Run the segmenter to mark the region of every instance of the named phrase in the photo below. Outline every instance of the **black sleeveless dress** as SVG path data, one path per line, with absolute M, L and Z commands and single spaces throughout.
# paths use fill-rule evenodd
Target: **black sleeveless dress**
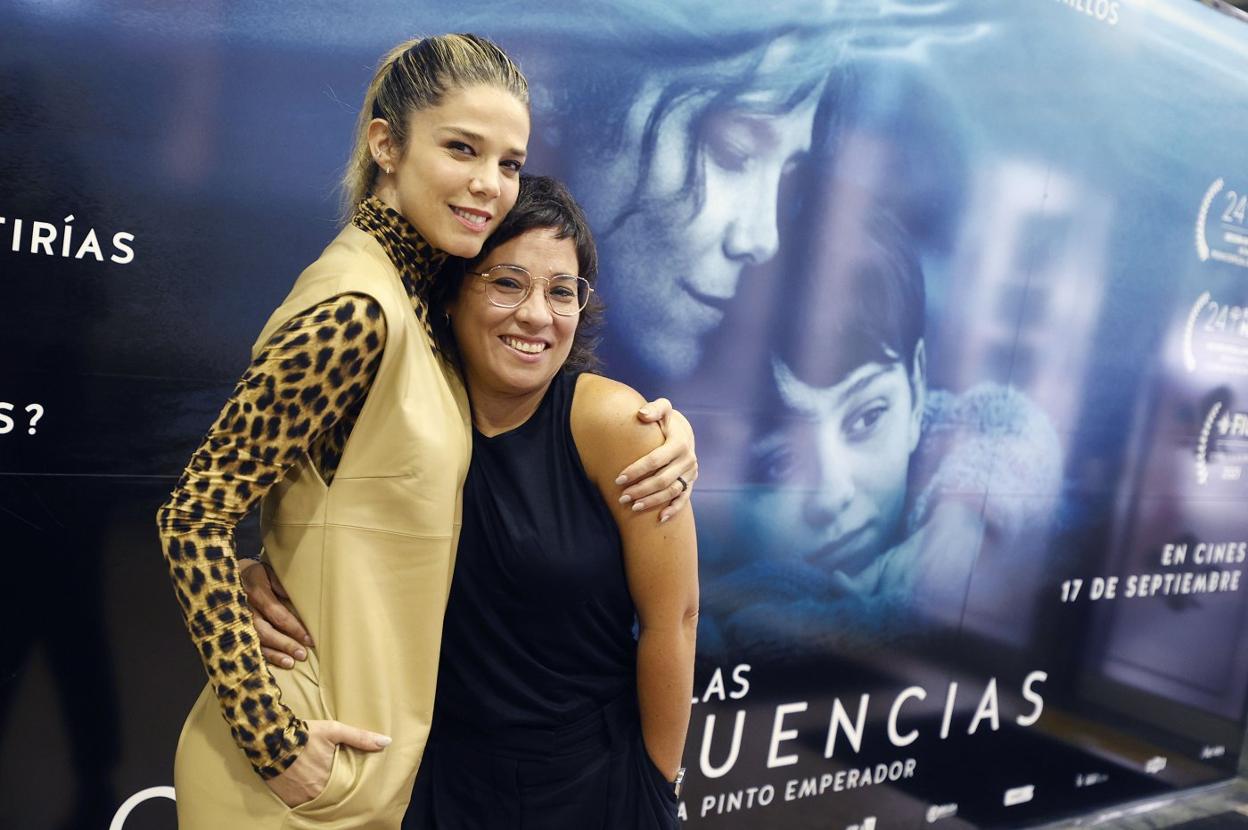
M 571 434 L 570 413 L 578 376 L 561 372 L 555 377 L 533 417 L 512 431 L 488 438 L 474 430 L 472 459 L 464 489 L 463 526 L 444 628 L 432 729 L 403 826 L 406 830 L 662 830 L 678 827 L 677 802 L 671 786 L 650 759 L 642 742 L 636 692 L 635 609 L 627 587 L 617 524 L 585 472 Z

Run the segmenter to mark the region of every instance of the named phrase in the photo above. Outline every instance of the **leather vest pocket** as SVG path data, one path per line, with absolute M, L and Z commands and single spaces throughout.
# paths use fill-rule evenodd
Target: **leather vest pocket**
M 354 751 L 348 747 L 340 745 L 335 750 L 329 777 L 325 786 L 319 794 L 312 799 L 291 809 L 292 816 L 305 817 L 319 821 L 333 816 L 353 786 L 356 778 L 356 760 Z

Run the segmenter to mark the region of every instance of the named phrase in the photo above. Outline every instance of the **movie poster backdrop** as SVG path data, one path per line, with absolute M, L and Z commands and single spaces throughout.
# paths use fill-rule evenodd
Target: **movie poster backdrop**
M 181 724 L 205 678 L 183 630 L 155 534 L 154 513 L 246 363 L 250 342 L 295 277 L 336 231 L 335 189 L 358 105 L 378 55 L 408 34 L 471 30 L 496 38 L 519 59 L 534 85 L 530 170 L 563 177 L 586 207 L 600 244 L 608 372 L 649 396 L 668 395 L 696 424 L 701 472 L 695 496 L 703 606 L 682 818 L 694 828 L 1008 827 L 1032 824 L 1221 780 L 1233 775 L 1245 727 L 1248 517 L 1248 24 L 1191 0 L 793 0 L 789 2 L 301 3 L 45 0 L 0 6 L 0 543 L 5 551 L 0 728 L 0 824 L 16 828 L 171 828 L 172 759 Z M 255 528 L 243 528 L 239 547 L 255 553 Z

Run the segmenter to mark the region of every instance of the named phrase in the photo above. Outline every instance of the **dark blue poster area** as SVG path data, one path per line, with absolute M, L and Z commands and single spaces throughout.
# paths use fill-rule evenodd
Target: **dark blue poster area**
M 345 161 L 356 110 L 379 54 L 410 34 L 473 30 L 495 38 L 518 59 L 532 82 L 531 171 L 561 176 L 584 205 L 598 237 L 608 324 L 601 350 L 611 376 L 674 401 L 696 424 L 701 474 L 695 492 L 703 601 L 682 818 L 689 828 L 1027 827 L 1231 778 L 1243 743 L 1248 685 L 1248 512 L 1248 24 L 1193 0 L 799 0 L 762 6 L 747 2 L 485 3 L 183 4 L 62 0 L 0 6 L 0 508 L 6 570 L 0 681 L 0 811 L 12 828 L 164 828 L 173 826 L 172 760 L 182 722 L 205 679 L 184 631 L 156 539 L 154 515 L 245 365 L 251 342 L 294 278 L 336 232 L 335 181 Z

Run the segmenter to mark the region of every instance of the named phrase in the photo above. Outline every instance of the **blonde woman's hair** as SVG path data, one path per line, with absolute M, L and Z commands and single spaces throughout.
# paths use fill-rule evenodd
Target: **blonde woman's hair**
M 368 144 L 368 126 L 375 117 L 388 121 L 392 138 L 401 147 L 406 147 L 408 115 L 413 112 L 437 106 L 448 92 L 476 85 L 489 85 L 508 91 L 527 107 L 529 103 L 528 82 L 518 67 L 502 49 L 488 39 L 472 34 L 445 34 L 422 38 L 413 38 L 397 45 L 382 58 L 368 88 L 358 117 L 353 148 L 341 183 L 343 220 L 347 222 L 355 206 L 371 192 L 379 171 Z

